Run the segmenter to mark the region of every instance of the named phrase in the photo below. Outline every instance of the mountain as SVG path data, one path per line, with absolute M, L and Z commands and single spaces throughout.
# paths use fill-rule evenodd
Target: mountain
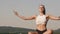
M 5 26 L 0 26 L 0 33 L 5 33 L 10 32 L 14 33 L 15 31 L 16 33 L 23 32 L 34 31 L 36 30 L 24 28 L 15 27 Z
M 26 33 L 27 34 L 27 32 L 32 31 L 36 31 L 34 29 L 30 29 L 26 28 L 17 27 L 5 26 L 0 26 L 0 34 L 2 33 L 6 34 L 4 33 L 24 33 L 25 34 Z M 58 30 L 54 30 L 54 34 L 58 34 L 56 33 L 60 34 L 60 29 L 56 29 Z
M 56 30 L 54 30 L 54 34 L 60 34 L 60 28 Z

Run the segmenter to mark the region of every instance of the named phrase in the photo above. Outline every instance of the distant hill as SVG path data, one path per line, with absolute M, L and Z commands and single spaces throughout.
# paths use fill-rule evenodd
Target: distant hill
M 36 31 L 32 29 L 22 28 L 16 27 L 4 26 L 0 26 L 0 33 L 4 33 L 11 32 L 18 32 L 16 33 L 21 32 L 25 32 L 32 31 Z
M 30 29 L 26 28 L 16 27 L 4 26 L 0 26 L 0 33 L 20 33 L 20 32 L 24 33 L 22 32 L 27 33 L 29 31 L 36 31 L 34 29 Z M 60 34 L 60 29 L 56 30 L 54 30 L 54 33 L 59 33 Z
M 54 34 L 60 34 L 60 28 L 56 30 L 54 30 Z

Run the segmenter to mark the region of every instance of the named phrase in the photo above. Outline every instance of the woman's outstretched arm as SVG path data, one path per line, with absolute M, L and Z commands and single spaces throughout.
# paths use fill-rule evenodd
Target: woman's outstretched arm
M 21 15 L 19 15 L 17 11 L 13 10 L 15 15 L 20 18 L 24 20 L 31 20 L 36 18 L 36 15 L 31 16 L 29 17 L 25 17 Z
M 56 16 L 49 15 L 49 19 L 56 20 L 60 20 L 60 16 L 56 17 Z

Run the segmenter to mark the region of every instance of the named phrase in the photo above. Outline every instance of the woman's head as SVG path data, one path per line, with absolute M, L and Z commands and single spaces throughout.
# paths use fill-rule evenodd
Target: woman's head
M 44 5 L 40 5 L 39 8 L 39 12 L 46 14 L 45 13 L 45 6 Z

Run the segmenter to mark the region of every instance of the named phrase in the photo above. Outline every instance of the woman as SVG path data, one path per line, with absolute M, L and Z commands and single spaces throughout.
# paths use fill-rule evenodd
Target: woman
M 36 22 L 37 27 L 36 28 L 36 32 L 28 32 L 28 34 L 53 34 L 53 31 L 50 29 L 48 29 L 46 28 L 47 22 L 49 19 L 56 20 L 60 20 L 60 17 L 57 17 L 50 15 L 47 14 L 46 16 L 45 10 L 45 6 L 44 5 L 40 5 L 39 8 L 39 15 L 34 15 L 30 17 L 25 17 L 20 15 L 14 10 L 16 12 L 14 12 L 17 17 L 18 15 L 18 17 L 23 19 L 26 20 L 33 20 L 33 18 Z

